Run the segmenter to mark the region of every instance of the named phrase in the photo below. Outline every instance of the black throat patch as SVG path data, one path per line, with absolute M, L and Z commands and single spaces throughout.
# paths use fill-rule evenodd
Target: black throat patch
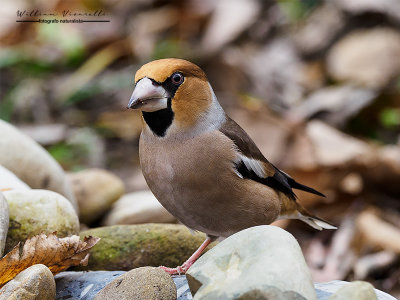
M 167 130 L 172 123 L 174 115 L 174 114 L 171 107 L 171 100 L 169 97 L 168 102 L 168 107 L 164 109 L 153 112 L 142 112 L 143 117 L 145 121 L 155 135 L 161 137 L 165 136 Z
M 174 114 L 172 107 L 172 101 L 179 86 L 173 84 L 170 76 L 162 83 L 156 82 L 155 80 L 151 79 L 154 85 L 161 85 L 165 89 L 169 96 L 167 104 L 167 108 L 160 110 L 152 112 L 142 112 L 143 118 L 150 128 L 155 135 L 161 137 L 165 136 L 167 130 L 173 122 Z

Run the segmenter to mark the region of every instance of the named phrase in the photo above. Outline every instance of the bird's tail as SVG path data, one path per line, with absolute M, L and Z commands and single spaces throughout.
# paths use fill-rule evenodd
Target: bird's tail
M 297 208 L 298 214 L 297 218 L 302 221 L 306 223 L 312 227 L 318 230 L 327 229 L 337 229 L 337 227 L 322 219 L 313 215 L 307 211 L 307 210 L 298 203 L 297 204 Z
M 318 230 L 327 229 L 337 229 L 337 227 L 322 219 L 313 215 L 309 212 L 298 202 L 288 198 L 283 200 L 282 205 L 280 219 L 298 219 L 306 223 L 312 227 Z
M 306 223 L 312 227 L 318 230 L 327 229 L 337 229 L 337 227 L 333 225 L 322 219 L 315 216 L 305 216 L 301 214 L 299 217 L 300 220 Z

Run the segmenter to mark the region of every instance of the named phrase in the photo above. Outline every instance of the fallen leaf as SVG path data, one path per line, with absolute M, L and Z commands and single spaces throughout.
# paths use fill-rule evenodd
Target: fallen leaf
M 54 275 L 72 266 L 82 265 L 87 266 L 89 255 L 89 250 L 101 239 L 93 236 L 85 237 L 83 241 L 76 235 L 59 239 L 54 233 L 49 235 L 41 234 L 28 239 L 23 245 L 19 243 L 6 255 L 0 261 L 0 287 L 12 279 L 22 271 L 31 266 L 37 264 L 44 264 L 51 270 Z
M 379 248 L 385 250 L 392 251 L 399 254 L 400 252 L 400 229 L 384 220 L 381 217 L 378 209 L 371 208 L 364 211 L 357 217 L 356 222 L 357 229 L 358 229 L 366 243 L 366 245 Z

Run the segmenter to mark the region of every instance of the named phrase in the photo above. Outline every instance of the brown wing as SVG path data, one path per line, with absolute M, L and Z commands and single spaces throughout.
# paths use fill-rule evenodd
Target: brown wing
M 325 196 L 317 191 L 309 187 L 303 185 L 297 182 L 287 174 L 281 171 L 266 159 L 253 141 L 243 129 L 234 121 L 228 117 L 219 130 L 225 135 L 232 140 L 238 149 L 244 157 L 236 165 L 237 171 L 245 178 L 253 180 L 271 187 L 284 193 L 291 199 L 295 200 L 296 196 L 291 188 L 299 189 L 322 196 Z M 264 170 L 263 174 L 257 170 L 258 169 L 252 166 L 260 167 Z

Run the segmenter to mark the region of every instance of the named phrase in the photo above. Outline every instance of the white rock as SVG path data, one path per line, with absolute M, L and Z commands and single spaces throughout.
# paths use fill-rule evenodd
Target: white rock
M 86 224 L 89 224 L 99 218 L 107 211 L 111 208 L 112 204 L 120 198 L 123 194 L 125 189 L 122 180 L 110 172 L 102 169 L 87 169 L 82 171 L 68 174 L 67 177 L 70 182 L 79 206 L 80 221 Z
M 392 79 L 400 73 L 400 36 L 399 32 L 393 29 L 376 28 L 368 30 L 357 30 L 352 32 L 336 43 L 328 53 L 327 64 L 328 73 L 334 78 L 339 81 L 347 81 L 373 88 L 382 88 Z
M 374 290 L 373 286 L 369 283 L 364 281 L 355 281 L 341 287 L 334 295 L 333 295 L 328 299 L 331 300 L 349 300 L 347 299 L 356 300 L 377 300 L 377 297 L 374 291 Z
M 229 237 L 204 254 L 189 270 L 186 274 L 192 293 L 196 292 L 193 299 L 235 299 L 249 291 L 259 289 L 268 288 L 272 286 L 284 291 L 294 291 L 309 300 L 316 300 L 316 294 L 310 273 L 298 243 L 292 235 L 279 227 L 264 225 L 246 229 Z
M 334 281 L 319 283 L 315 283 L 315 288 L 317 289 L 317 293 L 319 291 L 323 291 L 323 294 L 327 295 L 326 294 L 326 293 L 330 294 L 335 293 L 340 289 L 348 285 L 353 284 L 350 282 L 342 281 L 338 280 L 334 280 Z M 378 300 L 396 300 L 394 297 L 388 294 L 377 289 L 373 289 L 376 295 Z
M 54 278 L 52 272 L 45 265 L 37 264 L 26 269 L 20 273 L 12 280 L 0 289 L 0 299 L 5 299 L 9 300 L 13 299 L 26 300 L 51 300 L 56 298 L 56 287 Z
M 345 24 L 344 15 L 336 6 L 329 2 L 326 2 L 315 8 L 307 18 L 305 24 L 296 31 L 293 37 L 296 44 L 300 51 L 306 54 L 312 54 L 326 49 L 346 23 Z
M 3 255 L 3 253 L 6 241 L 9 223 L 9 217 L 8 204 L 2 193 L 0 191 L 0 259 Z
M 39 145 L 29 137 L 23 134 L 13 126 L 4 121 L 0 120 L 0 165 L 2 165 L 13 173 L 32 188 L 41 189 L 48 189 L 59 193 L 65 196 L 73 205 L 76 210 L 79 210 L 71 188 L 60 165 Z
M 142 191 L 127 194 L 122 197 L 116 202 L 115 202 L 111 211 L 106 217 L 104 221 L 104 225 L 129 224 L 154 223 L 167 223 L 175 221 L 175 217 L 170 214 L 159 202 L 153 194 L 149 191 Z
M 10 251 L 19 241 L 23 241 L 32 236 L 42 233 L 50 233 L 57 232 L 57 236 L 63 237 L 79 233 L 79 222 L 78 217 L 70 202 L 66 198 L 59 194 L 48 190 L 33 190 L 21 191 L 13 190 L 11 191 L 5 191 L 3 194 L 8 203 L 9 209 L 10 224 L 9 226 L 6 244 L 6 251 Z
M 30 188 L 27 184 L 22 181 L 13 173 L 4 167 L 0 165 L 0 191 L 3 190 L 29 190 Z
M 23 133 L 29 136 L 34 140 L 41 145 L 52 145 L 60 142 L 65 140 L 68 134 L 68 126 L 65 124 L 60 124 L 54 123 L 56 124 L 40 124 L 20 126 L 17 128 Z

